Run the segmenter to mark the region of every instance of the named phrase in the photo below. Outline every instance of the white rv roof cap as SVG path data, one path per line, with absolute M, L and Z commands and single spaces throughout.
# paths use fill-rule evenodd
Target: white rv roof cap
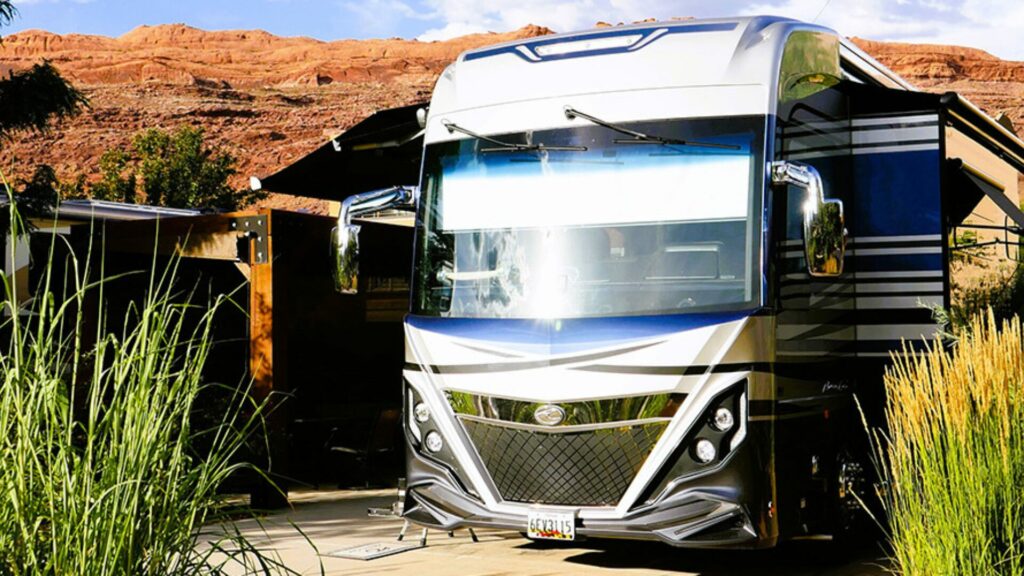
M 465 52 L 442 75 L 435 88 L 430 113 L 433 119 L 469 110 L 493 109 L 521 102 L 618 92 L 717 87 L 738 86 L 761 86 L 765 96 L 765 112 L 772 104 L 767 101 L 776 82 L 786 38 L 795 30 L 809 30 L 837 36 L 831 29 L 786 18 L 766 16 L 643 23 L 517 40 Z M 844 64 L 855 67 L 861 75 L 887 87 L 913 88 L 847 41 L 840 39 Z M 436 140 L 428 127 L 428 141 Z M 690 110 L 696 115 L 702 115 L 699 110 Z

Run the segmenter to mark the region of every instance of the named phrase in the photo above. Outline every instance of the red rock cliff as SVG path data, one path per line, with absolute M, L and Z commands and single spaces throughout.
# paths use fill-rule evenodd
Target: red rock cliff
M 244 186 L 248 175 L 266 175 L 297 158 L 374 111 L 427 99 L 436 76 L 462 51 L 489 44 L 550 33 L 546 28 L 530 26 L 508 33 L 471 35 L 439 43 L 398 39 L 324 42 L 308 38 L 283 38 L 260 31 L 204 31 L 182 25 L 142 26 L 118 38 L 72 34 L 58 35 L 42 31 L 28 31 L 4 37 L 0 50 L 0 72 L 21 69 L 47 58 L 90 97 L 91 109 L 44 135 L 23 134 L 0 150 L 0 165 L 23 175 L 39 162 L 51 163 L 62 178 L 69 179 L 83 173 L 95 178 L 99 155 L 110 147 L 127 143 L 135 132 L 150 127 L 172 128 L 182 124 L 205 126 L 213 140 L 240 158 L 237 186 Z M 915 84 L 930 91 L 958 90 L 992 113 L 1006 110 L 1018 126 L 1024 125 L 1024 63 L 1003 61 L 978 49 L 885 43 L 856 39 L 863 48 Z M 322 202 L 276 197 L 267 201 L 272 205 L 323 211 Z

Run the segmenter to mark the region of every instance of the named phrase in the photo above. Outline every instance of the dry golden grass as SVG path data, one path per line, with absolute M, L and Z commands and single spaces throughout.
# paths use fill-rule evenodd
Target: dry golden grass
M 1024 536 L 1024 503 L 1020 486 L 1024 478 L 1024 407 L 1021 402 L 1024 385 L 1024 354 L 1021 323 L 1018 317 L 998 324 L 991 311 L 972 320 L 951 350 L 936 342 L 923 354 L 903 353 L 886 376 L 888 433 L 878 435 L 883 473 L 883 499 L 888 507 L 895 565 L 898 573 L 910 575 L 1024 574 L 1021 544 Z

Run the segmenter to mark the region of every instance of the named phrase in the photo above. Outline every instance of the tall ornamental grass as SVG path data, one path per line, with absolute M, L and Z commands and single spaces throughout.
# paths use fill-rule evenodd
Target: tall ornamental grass
M 226 295 L 209 302 L 193 302 L 175 283 L 175 264 L 159 272 L 154 260 L 147 291 L 123 318 L 107 317 L 103 291 L 118 279 L 105 277 L 91 250 L 55 263 L 53 247 L 31 304 L 19 310 L 15 285 L 4 277 L 0 321 L 0 500 L 0 575 L 169 575 L 283 571 L 283 566 L 256 550 L 233 528 L 227 512 L 239 512 L 224 506 L 217 488 L 243 465 L 234 461 L 260 420 L 262 406 L 250 403 L 244 389 L 234 388 L 217 423 L 206 429 L 193 428 L 193 414 L 211 390 L 201 376 L 212 345 L 211 333 L 218 309 L 230 303 Z M 24 230 L 13 204 L 9 216 L 13 234 Z M 221 524 L 220 536 L 199 535 L 202 527 Z M 53 236 L 54 249 L 63 240 Z
M 886 374 L 888 433 L 879 444 L 881 460 L 895 572 L 909 576 L 1024 575 L 1024 376 L 1024 352 L 1020 319 L 1016 317 L 998 324 L 991 310 L 972 319 L 951 351 L 937 344 L 923 355 L 904 354 L 896 359 L 894 367 Z

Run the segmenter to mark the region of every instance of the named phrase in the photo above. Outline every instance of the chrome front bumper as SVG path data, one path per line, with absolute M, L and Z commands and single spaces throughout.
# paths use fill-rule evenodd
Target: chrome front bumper
M 577 517 L 576 533 L 582 537 L 638 539 L 660 541 L 676 547 L 708 548 L 756 548 L 774 545 L 775 539 L 763 528 L 764 522 L 752 518 L 750 505 L 745 502 L 751 495 L 740 482 L 751 473 L 741 448 L 727 466 L 712 474 L 674 487 L 651 503 L 635 508 L 620 518 Z M 526 532 L 528 506 L 519 514 L 491 510 L 461 487 L 449 470 L 411 450 L 407 450 L 408 487 L 402 516 L 417 524 L 444 530 L 452 530 L 463 527 L 484 527 Z

